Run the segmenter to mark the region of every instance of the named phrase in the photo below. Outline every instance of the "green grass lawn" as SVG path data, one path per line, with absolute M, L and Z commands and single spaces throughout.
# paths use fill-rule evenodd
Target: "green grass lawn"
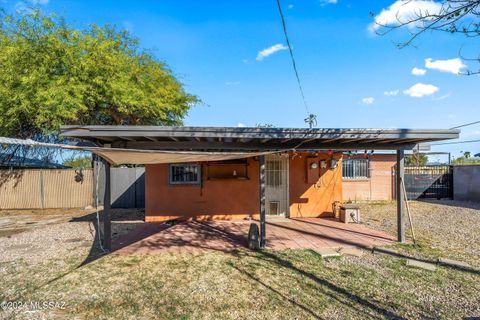
M 368 254 L 363 257 L 343 257 L 324 260 L 315 252 L 307 250 L 289 250 L 281 252 L 255 252 L 242 250 L 232 253 L 214 252 L 196 255 L 184 254 L 169 254 L 138 256 L 109 255 L 81 267 L 82 257 L 71 256 L 64 261 L 53 260 L 41 265 L 28 267 L 19 262 L 16 266 L 2 264 L 1 300 L 46 301 L 65 301 L 65 309 L 45 310 L 34 314 L 50 317 L 56 316 L 68 318 L 74 315 L 84 318 L 112 318 L 123 319 L 134 318 L 187 319 L 193 318 L 212 319 L 253 319 L 356 318 L 458 318 L 480 314 L 479 304 L 480 278 L 477 274 L 440 267 L 436 272 L 407 268 L 404 260 L 388 256 Z M 16 315 L 20 318 L 33 315 L 17 311 Z M 4 312 L 6 317 L 15 315 Z

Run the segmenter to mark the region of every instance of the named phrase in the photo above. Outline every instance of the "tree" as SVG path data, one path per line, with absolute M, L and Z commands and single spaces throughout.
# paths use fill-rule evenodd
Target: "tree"
M 0 135 L 5 136 L 25 138 L 48 139 L 57 135 L 60 125 L 65 124 L 91 125 L 95 124 L 138 125 L 179 125 L 191 106 L 198 102 L 197 97 L 186 92 L 167 65 L 154 57 L 152 53 L 140 48 L 138 40 L 126 31 L 117 29 L 113 26 L 101 26 L 93 25 L 84 30 L 78 30 L 71 27 L 59 16 L 42 14 L 38 9 L 28 13 L 11 15 L 2 14 L 0 28 L 0 101 Z
M 62 163 L 66 166 L 77 169 L 92 168 L 92 160 L 91 156 L 82 156 L 78 157 L 72 157 L 68 159 L 67 159 Z
M 429 31 L 433 31 L 444 32 L 452 34 L 461 34 L 469 38 L 475 38 L 480 36 L 480 0 L 445 0 L 437 2 L 431 1 L 417 1 L 427 5 L 416 7 L 416 0 L 403 0 L 401 6 L 397 6 L 397 11 L 395 15 L 395 19 L 388 18 L 380 19 L 377 17 L 374 22 L 377 35 L 384 35 L 389 33 L 394 30 L 407 26 L 410 32 L 410 37 L 405 41 L 397 44 L 398 48 L 403 48 L 412 44 L 419 37 Z M 479 74 L 480 70 L 467 70 L 466 74 Z M 463 58 L 466 60 L 472 60 L 480 63 L 480 56 L 473 58 Z M 404 6 L 411 6 L 408 10 Z M 371 13 L 372 17 L 375 14 Z
M 428 161 L 428 156 L 424 154 L 416 153 L 413 154 L 405 156 L 405 165 L 408 166 L 423 166 L 427 165 Z

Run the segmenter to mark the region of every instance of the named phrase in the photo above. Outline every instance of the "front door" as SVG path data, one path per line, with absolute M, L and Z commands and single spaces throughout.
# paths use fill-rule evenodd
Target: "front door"
M 266 213 L 267 215 L 288 217 L 288 210 L 289 206 L 288 195 L 288 169 L 289 159 L 288 155 L 266 155 L 266 187 L 265 191 L 266 201 Z

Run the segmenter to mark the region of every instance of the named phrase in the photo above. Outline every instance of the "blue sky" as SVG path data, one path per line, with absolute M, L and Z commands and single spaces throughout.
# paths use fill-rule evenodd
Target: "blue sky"
M 479 96 L 479 77 L 456 75 L 455 61 L 443 61 L 458 58 L 460 47 L 464 55 L 477 54 L 478 40 L 444 34 L 427 34 L 416 42 L 416 46 L 398 50 L 394 43 L 408 38 L 408 30 L 401 30 L 384 37 L 376 36 L 371 30 L 372 18 L 368 12 L 375 12 L 378 19 L 388 19 L 388 9 L 395 1 L 323 0 L 282 0 L 286 21 L 310 111 L 317 115 L 318 127 L 369 127 L 446 128 L 480 119 Z M 275 0 L 187 1 L 113 1 L 34 0 L 46 11 L 57 11 L 78 27 L 84 27 L 91 23 L 116 25 L 129 30 L 139 38 L 143 47 L 153 49 L 156 56 L 167 63 L 186 86 L 186 90 L 199 96 L 204 103 L 192 109 L 185 121 L 185 125 L 212 126 L 254 126 L 259 123 L 285 127 L 304 127 L 305 110 L 297 86 L 288 53 Z M 480 143 L 434 147 L 433 151 L 453 151 L 455 155 L 464 150 L 480 153 Z M 480 139 L 480 125 L 463 128 L 461 140 Z M 281 50 L 259 58 L 260 51 L 276 46 Z M 6 9 L 13 10 L 20 5 L 11 0 L 2 0 Z M 418 68 L 417 73 L 427 72 L 423 75 L 412 75 L 412 68 Z M 480 67 L 469 61 L 468 66 L 473 69 Z

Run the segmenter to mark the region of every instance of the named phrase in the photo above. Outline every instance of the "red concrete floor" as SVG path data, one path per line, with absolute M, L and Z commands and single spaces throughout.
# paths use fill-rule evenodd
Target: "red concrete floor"
M 192 253 L 210 251 L 220 251 L 227 252 L 237 249 L 246 247 L 250 221 L 210 221 L 206 222 L 190 221 L 171 226 L 158 223 L 146 223 L 133 230 L 127 235 L 117 240 L 114 244 L 114 250 L 120 254 L 153 253 L 159 252 L 186 253 Z M 267 249 L 279 250 L 288 249 L 311 249 L 316 250 L 328 248 L 338 249 L 344 247 L 354 247 L 367 248 L 371 246 L 379 246 L 393 244 L 394 237 L 381 231 L 373 230 L 360 224 L 344 224 L 334 219 L 316 218 L 296 218 L 294 219 L 277 219 L 267 220 Z

